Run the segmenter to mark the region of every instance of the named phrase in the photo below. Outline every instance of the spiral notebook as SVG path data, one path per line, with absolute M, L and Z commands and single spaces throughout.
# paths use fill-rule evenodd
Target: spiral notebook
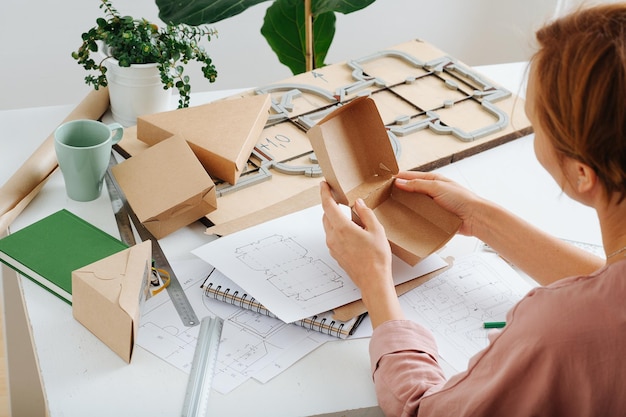
M 223 274 L 214 267 L 201 286 L 204 292 L 205 296 L 265 315 L 279 319 L 275 315 Z M 294 324 L 299 325 L 307 329 L 317 331 L 343 339 L 345 339 L 352 335 L 367 313 L 360 314 L 346 321 L 337 320 L 333 318 L 333 311 L 328 311 L 294 322 Z

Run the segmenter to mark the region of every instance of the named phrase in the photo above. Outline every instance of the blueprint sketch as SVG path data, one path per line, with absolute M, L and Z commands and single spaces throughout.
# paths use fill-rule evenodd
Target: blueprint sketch
M 312 257 L 307 249 L 299 244 L 294 238 L 277 235 L 273 235 L 236 249 L 235 257 L 251 270 L 263 272 L 267 278 L 267 281 L 286 297 L 294 297 L 298 300 L 308 301 L 344 287 L 344 279 L 340 273 L 322 259 Z M 308 284 L 315 281 L 314 287 Z
M 477 252 L 455 260 L 453 267 L 447 270 L 415 289 L 401 296 L 400 301 L 407 318 L 424 326 L 433 332 L 438 345 L 440 356 L 458 372 L 466 369 L 470 358 L 488 345 L 487 330 L 482 327 L 485 321 L 505 321 L 506 313 L 533 287 L 520 276 L 511 266 L 496 254 L 484 252 Z
M 185 261 L 171 262 L 177 276 L 186 278 L 181 283 L 198 317 L 219 316 L 225 320 L 219 347 L 216 370 L 212 385 L 213 389 L 221 393 L 226 394 L 249 379 L 253 378 L 263 383 L 268 381 L 325 342 L 337 338 L 311 330 L 307 330 L 297 325 L 286 324 L 276 319 L 251 311 L 242 309 L 206 296 L 200 286 L 208 274 L 214 268 L 196 257 Z M 191 327 L 183 327 L 166 291 L 146 301 L 142 314 L 138 333 L 137 344 L 143 348 L 183 371 L 189 373 L 192 363 L 199 330 L 199 326 Z
M 243 230 L 217 239 L 191 252 L 216 268 L 227 277 L 244 289 L 284 322 L 291 323 L 335 308 L 361 298 L 360 291 L 329 253 L 321 221 L 323 213 L 321 205 L 317 205 Z M 394 256 L 392 267 L 396 285 L 446 266 L 446 262 L 437 255 L 432 255 L 412 267 Z M 350 216 L 347 207 L 345 215 Z

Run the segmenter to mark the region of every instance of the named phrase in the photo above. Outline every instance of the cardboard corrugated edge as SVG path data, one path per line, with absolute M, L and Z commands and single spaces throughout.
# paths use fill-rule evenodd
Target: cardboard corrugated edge
M 72 272 L 72 283 L 74 296 L 72 308 L 74 318 L 89 330 L 127 363 L 131 362 L 142 304 L 146 296 L 151 259 L 151 241 L 148 240 Z M 119 281 L 119 289 L 116 295 L 112 293 L 102 294 L 102 287 L 98 290 L 97 281 L 95 287 L 93 280 L 109 280 Z

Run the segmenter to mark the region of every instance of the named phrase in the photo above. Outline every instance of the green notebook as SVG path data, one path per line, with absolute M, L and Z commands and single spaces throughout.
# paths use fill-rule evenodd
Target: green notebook
M 124 243 L 68 211 L 62 209 L 28 226 L 0 239 L 0 261 L 32 280 L 70 304 L 72 299 L 71 278 L 72 271 L 83 267 L 127 248 Z

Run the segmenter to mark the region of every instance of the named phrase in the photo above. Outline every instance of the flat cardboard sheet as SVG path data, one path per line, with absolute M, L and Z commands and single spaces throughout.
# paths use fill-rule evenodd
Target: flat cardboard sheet
M 250 214 L 234 220 L 209 227 L 206 231 L 207 234 L 213 234 L 219 236 L 225 236 L 255 225 L 287 215 L 316 205 L 321 203 L 319 187 L 315 186 L 307 189 L 289 198 L 284 201 Z

